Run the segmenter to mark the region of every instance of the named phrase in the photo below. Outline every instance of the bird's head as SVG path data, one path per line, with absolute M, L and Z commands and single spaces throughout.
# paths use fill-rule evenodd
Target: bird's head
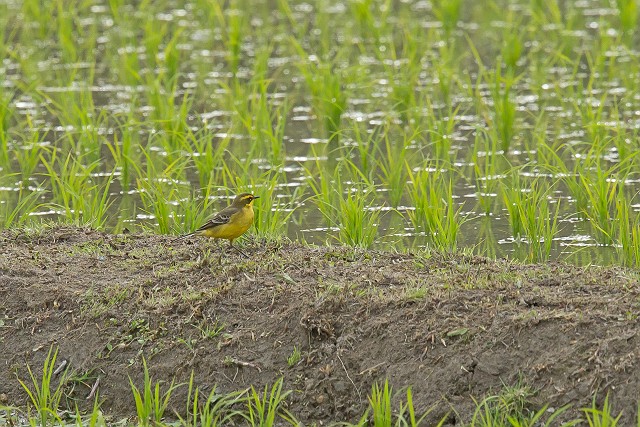
M 244 193 L 237 195 L 233 202 L 233 205 L 237 207 L 241 207 L 252 206 L 254 200 L 260 197 L 258 196 L 254 196 L 253 194 L 249 193 Z

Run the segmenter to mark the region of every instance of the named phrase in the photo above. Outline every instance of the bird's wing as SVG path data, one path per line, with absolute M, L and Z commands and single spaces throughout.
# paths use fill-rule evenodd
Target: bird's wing
M 195 231 L 196 232 L 204 231 L 205 230 L 214 228 L 221 225 L 226 224 L 230 221 L 231 216 L 237 211 L 231 208 L 226 208 L 220 212 L 210 219 L 204 224 Z

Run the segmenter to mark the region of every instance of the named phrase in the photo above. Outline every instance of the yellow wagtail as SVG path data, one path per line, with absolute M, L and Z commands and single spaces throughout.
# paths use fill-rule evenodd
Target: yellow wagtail
M 203 225 L 193 232 L 182 236 L 179 239 L 195 235 L 199 235 L 212 238 L 229 240 L 229 246 L 233 248 L 246 257 L 249 257 L 238 248 L 232 245 L 233 240 L 239 237 L 249 229 L 253 222 L 254 216 L 253 205 L 253 201 L 260 197 L 247 193 L 243 193 L 236 196 L 233 203 L 215 215 Z

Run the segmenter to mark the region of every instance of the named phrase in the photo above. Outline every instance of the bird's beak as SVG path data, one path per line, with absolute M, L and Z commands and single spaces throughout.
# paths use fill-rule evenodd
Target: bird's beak
M 261 197 L 259 196 L 254 196 L 253 199 L 257 199 Z

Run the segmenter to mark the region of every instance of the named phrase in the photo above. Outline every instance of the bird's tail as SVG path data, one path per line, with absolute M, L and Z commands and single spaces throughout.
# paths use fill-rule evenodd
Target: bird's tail
M 186 239 L 187 238 L 196 234 L 196 232 L 193 232 L 179 236 L 172 240 L 172 243 L 175 242 Z

